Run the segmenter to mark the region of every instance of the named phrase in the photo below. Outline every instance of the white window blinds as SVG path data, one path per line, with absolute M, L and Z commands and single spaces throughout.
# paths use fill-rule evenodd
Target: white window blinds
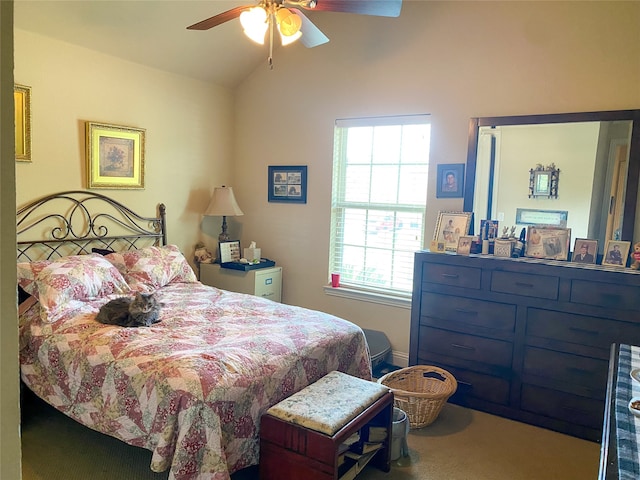
M 423 248 L 424 222 L 426 205 L 430 131 L 429 115 L 413 115 L 400 117 L 387 117 L 337 120 L 335 125 L 330 254 L 329 273 L 341 273 L 341 285 L 370 290 L 380 290 L 387 294 L 405 296 L 411 293 L 414 252 Z

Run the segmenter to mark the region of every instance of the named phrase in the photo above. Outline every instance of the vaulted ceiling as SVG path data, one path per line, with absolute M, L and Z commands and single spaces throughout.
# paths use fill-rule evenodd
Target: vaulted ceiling
M 232 20 L 207 31 L 186 30 L 186 26 L 238 6 L 252 4 L 254 0 L 131 0 L 127 1 L 115 0 L 62 1 L 54 0 L 14 0 L 14 24 L 16 28 L 54 38 L 138 63 L 233 88 L 256 68 L 266 63 L 268 47 L 255 44 L 244 35 L 238 19 Z M 314 12 L 307 14 L 318 26 L 322 25 L 321 19 L 326 16 L 326 12 Z M 296 44 L 287 48 L 305 48 Z

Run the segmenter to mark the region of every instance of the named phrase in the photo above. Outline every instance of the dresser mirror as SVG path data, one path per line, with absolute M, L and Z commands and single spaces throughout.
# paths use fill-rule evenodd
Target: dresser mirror
M 616 111 L 497 117 L 477 117 L 470 120 L 464 211 L 474 213 L 473 231 L 478 233 L 480 219 L 491 219 L 500 221 L 500 227 L 516 225 L 516 209 L 539 212 L 540 218 L 552 212 L 566 212 L 567 226 L 572 229 L 572 238 L 598 239 L 602 247 L 607 239 L 633 241 L 635 224 L 640 170 L 640 110 Z M 530 174 L 531 166 L 538 165 L 552 165 L 560 171 L 557 198 L 545 196 L 529 196 Z M 518 225 L 518 229 L 527 225 Z

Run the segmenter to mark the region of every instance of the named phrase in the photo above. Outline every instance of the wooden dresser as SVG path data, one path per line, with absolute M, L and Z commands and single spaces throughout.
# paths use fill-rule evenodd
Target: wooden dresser
M 634 270 L 522 258 L 515 259 L 476 255 L 465 256 L 422 251 L 415 254 L 409 364 L 435 365 L 450 371 L 458 380 L 458 390 L 450 400 L 454 403 L 595 441 L 601 440 L 610 348 L 613 343 L 640 344 L 640 273 Z

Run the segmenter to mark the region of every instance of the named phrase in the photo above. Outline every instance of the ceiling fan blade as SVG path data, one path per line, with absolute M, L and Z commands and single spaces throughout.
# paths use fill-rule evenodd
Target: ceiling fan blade
M 311 48 L 329 42 L 329 38 L 324 35 L 299 9 L 293 8 L 289 9 L 300 16 L 302 23 L 300 30 L 302 33 L 300 40 L 306 48 Z
M 391 17 L 399 17 L 402 5 L 402 0 L 285 0 L 285 3 L 293 6 L 297 6 L 308 10 L 338 12 L 351 13 L 367 15 Z
M 231 20 L 238 18 L 243 11 L 248 10 L 253 6 L 239 6 L 241 7 L 236 7 L 227 11 L 204 20 L 187 27 L 187 29 L 198 30 L 207 30 Z

